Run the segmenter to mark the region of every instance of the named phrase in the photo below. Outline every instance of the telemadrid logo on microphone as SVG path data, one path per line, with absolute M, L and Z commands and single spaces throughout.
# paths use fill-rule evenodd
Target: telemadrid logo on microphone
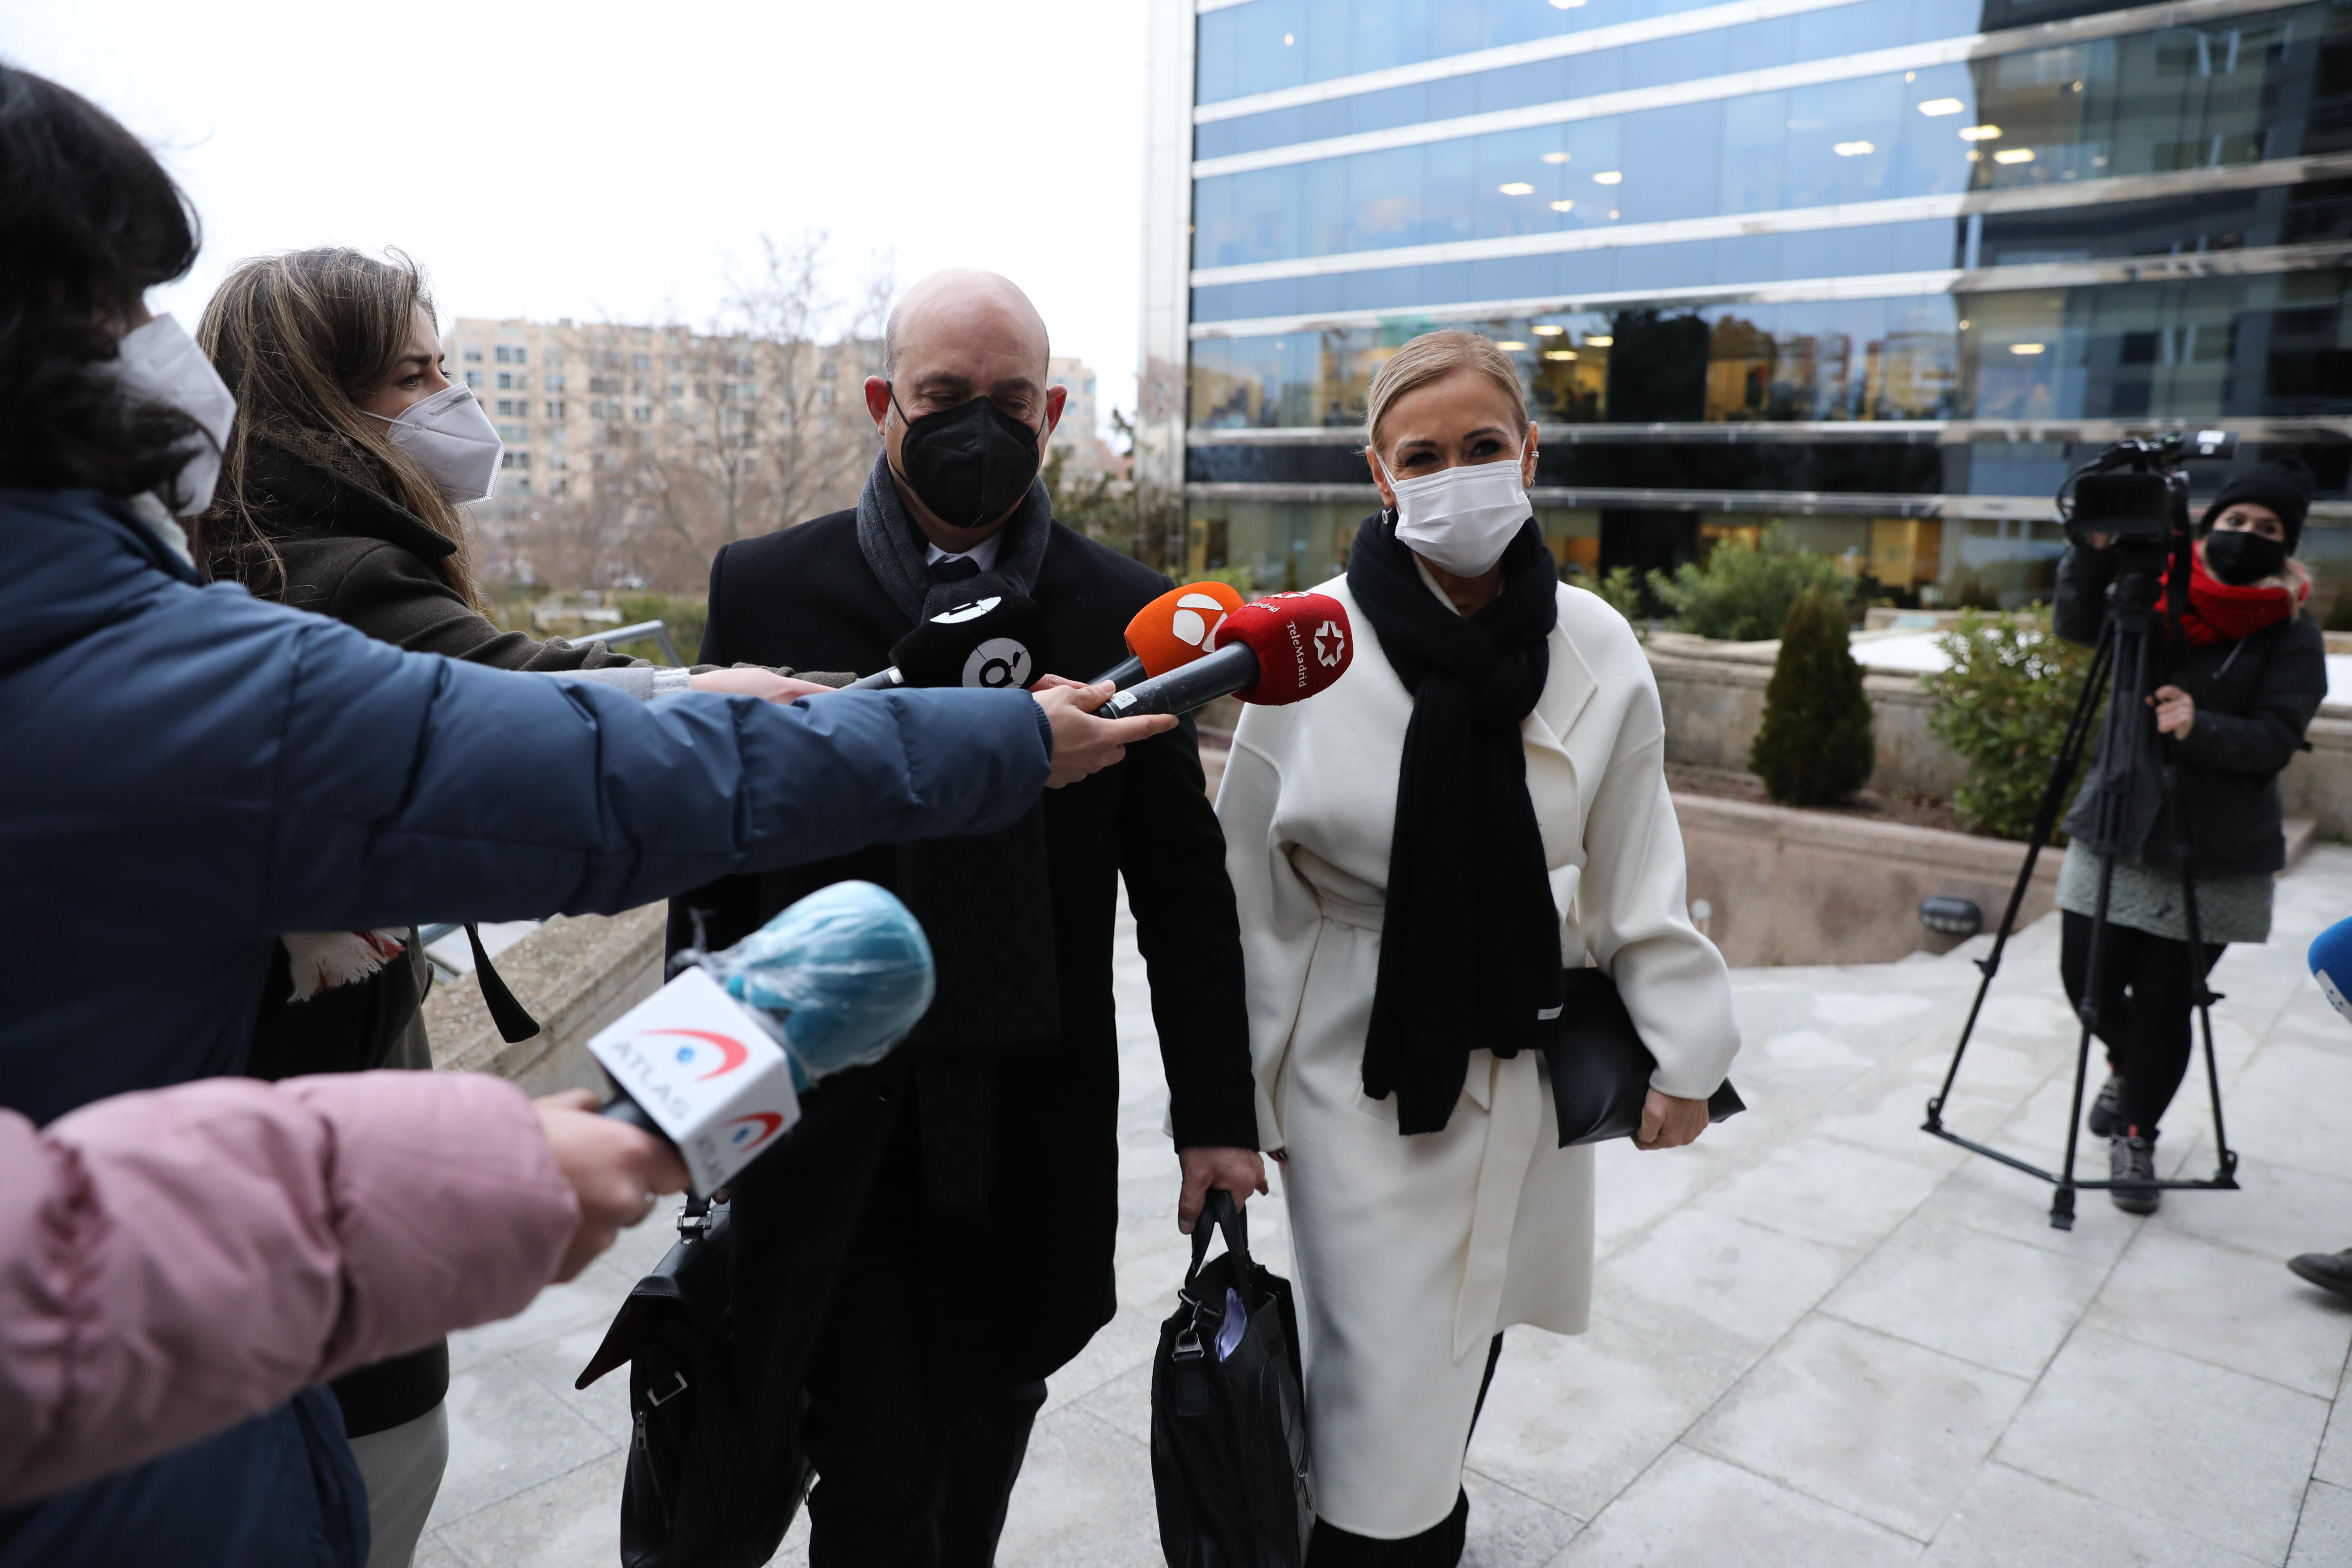
M 709 1196 L 800 1119 L 788 1058 L 765 1028 L 700 968 L 689 968 L 592 1039 L 587 1047 L 617 1084 L 647 1113 L 682 1153 L 698 1193 Z

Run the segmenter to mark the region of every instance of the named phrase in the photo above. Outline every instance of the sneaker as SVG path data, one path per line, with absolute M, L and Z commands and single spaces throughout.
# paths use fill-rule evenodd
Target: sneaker
M 2301 1255 L 2290 1260 L 2287 1266 L 2295 1275 L 2308 1282 L 2347 1298 L 2352 1298 L 2352 1249 L 2332 1254 L 2312 1254 Z
M 2110 1138 L 2110 1159 L 2111 1179 L 2117 1183 L 2153 1183 L 2156 1178 L 2153 1163 L 2154 1140 L 2118 1131 Z M 2126 1213 L 2143 1215 L 2155 1213 L 2160 1205 L 2161 1190 L 2152 1186 L 2118 1186 L 2110 1190 L 2114 1205 Z
M 2095 1137 L 2111 1137 L 2122 1123 L 2122 1103 L 2124 1093 L 2124 1080 L 2120 1073 L 2111 1070 L 2098 1092 L 2086 1118 L 2086 1130 Z

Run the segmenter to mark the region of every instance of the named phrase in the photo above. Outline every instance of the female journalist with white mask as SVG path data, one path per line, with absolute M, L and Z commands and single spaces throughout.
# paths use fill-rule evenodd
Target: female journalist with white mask
M 1595 965 L 1612 976 L 1657 1063 L 1638 1144 L 1658 1150 L 1695 1140 L 1739 1043 L 1723 959 L 1686 920 L 1682 843 L 1663 773 L 1663 725 L 1652 675 L 1629 626 L 1593 595 L 1561 584 L 1526 496 L 1538 452 L 1514 365 L 1485 338 L 1454 330 L 1412 339 L 1384 363 L 1370 386 L 1367 458 L 1388 510 L 1360 530 L 1345 576 L 1320 587 L 1347 605 L 1361 644 L 1346 676 L 1311 703 L 1244 710 L 1218 802 L 1244 934 L 1263 1147 L 1281 1158 L 1305 1311 L 1306 1387 L 1318 1514 L 1308 1568 L 1417 1568 L 1459 1562 L 1468 1517 L 1461 1464 L 1508 1324 L 1581 1332 L 1591 1285 L 1593 1170 L 1590 1147 L 1561 1149 L 1541 1050 L 1560 1003 L 1562 966 Z

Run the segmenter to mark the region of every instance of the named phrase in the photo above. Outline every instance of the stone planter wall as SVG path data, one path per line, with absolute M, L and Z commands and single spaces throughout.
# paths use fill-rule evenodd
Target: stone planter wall
M 1664 711 L 1668 761 L 1745 772 L 1779 643 L 1725 643 L 1663 631 L 1653 635 L 1646 647 Z M 1877 763 L 1870 784 L 1882 792 L 1950 797 L 1963 776 L 1964 765 L 1927 728 L 1930 703 L 1911 676 L 1869 674 L 1864 682 L 1874 708 Z M 2332 704 L 2323 709 L 2306 735 L 2312 749 L 2292 761 L 2279 780 L 2287 816 L 2311 818 L 2323 837 L 2352 838 L 2352 707 Z
M 1984 912 L 1985 930 L 1996 928 L 2022 862 L 2024 845 L 1926 828 L 1679 793 L 1674 798 L 1689 865 L 1689 898 L 1711 906 L 1705 928 L 1733 966 L 1889 962 L 1919 951 L 1945 952 L 1954 941 L 1929 933 L 1916 919 L 1919 901 L 1935 894 L 1971 899 Z M 2052 909 L 2063 849 L 2043 851 L 2018 918 L 2019 930 Z
M 589 1038 L 656 988 L 660 980 L 667 905 L 657 901 L 614 917 L 558 917 L 498 955 L 494 964 L 519 1001 L 542 1026 L 539 1036 L 512 1045 L 500 1038 L 471 974 L 437 988 L 424 1006 L 436 1068 L 489 1072 L 515 1082 L 535 1096 L 578 1086 L 605 1091 L 603 1073 L 584 1047 Z

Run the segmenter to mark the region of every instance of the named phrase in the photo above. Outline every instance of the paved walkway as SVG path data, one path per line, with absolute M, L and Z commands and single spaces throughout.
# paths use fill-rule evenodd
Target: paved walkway
M 1577 1339 L 1512 1330 L 1471 1456 L 1471 1563 L 1482 1568 L 1928 1564 L 2002 1568 L 2352 1563 L 2352 1412 L 2329 1430 L 2352 1337 L 2352 1306 L 2300 1285 L 2279 1265 L 2294 1252 L 2352 1244 L 2352 1031 L 2325 1006 L 2301 960 L 2311 933 L 2352 909 L 2352 848 L 2319 847 L 2283 885 L 2273 944 L 2224 955 L 2215 1031 L 2244 1192 L 2173 1194 L 2155 1218 L 2135 1221 L 2091 1193 L 2071 1234 L 2047 1226 L 2048 1188 L 1918 1132 L 1922 1104 L 1941 1075 L 1976 976 L 1963 954 L 1885 965 L 1735 972 L 1746 1045 L 1734 1074 L 1753 1109 L 1686 1151 L 1643 1155 L 1621 1144 L 1602 1152 L 1593 1329 Z M 615 1561 L 615 1510 L 628 1422 L 619 1377 L 583 1394 L 569 1388 L 633 1275 L 666 1239 L 651 1226 L 572 1286 L 548 1292 L 523 1318 L 459 1338 L 452 1399 L 454 1455 L 422 1568 L 604 1568 Z M 1119 975 L 1126 1091 L 1118 1318 L 1052 1384 L 999 1554 L 1003 1564 L 1159 1565 L 1148 1463 L 1148 1356 L 1185 1259 L 1171 1221 L 1176 1164 L 1160 1135 L 1162 1090 L 1139 962 L 1128 943 Z M 2036 1158 L 2054 1158 L 2063 1135 L 2074 1034 L 2055 978 L 2054 924 L 2013 943 L 1948 1116 L 1957 1126 Z M 2213 1162 L 2193 1079 L 2162 1145 L 2167 1166 L 2208 1174 Z M 1278 1202 L 1254 1205 L 1253 1242 L 1279 1268 L 1288 1252 Z M 805 1563 L 804 1527 L 796 1527 L 778 1563 Z

